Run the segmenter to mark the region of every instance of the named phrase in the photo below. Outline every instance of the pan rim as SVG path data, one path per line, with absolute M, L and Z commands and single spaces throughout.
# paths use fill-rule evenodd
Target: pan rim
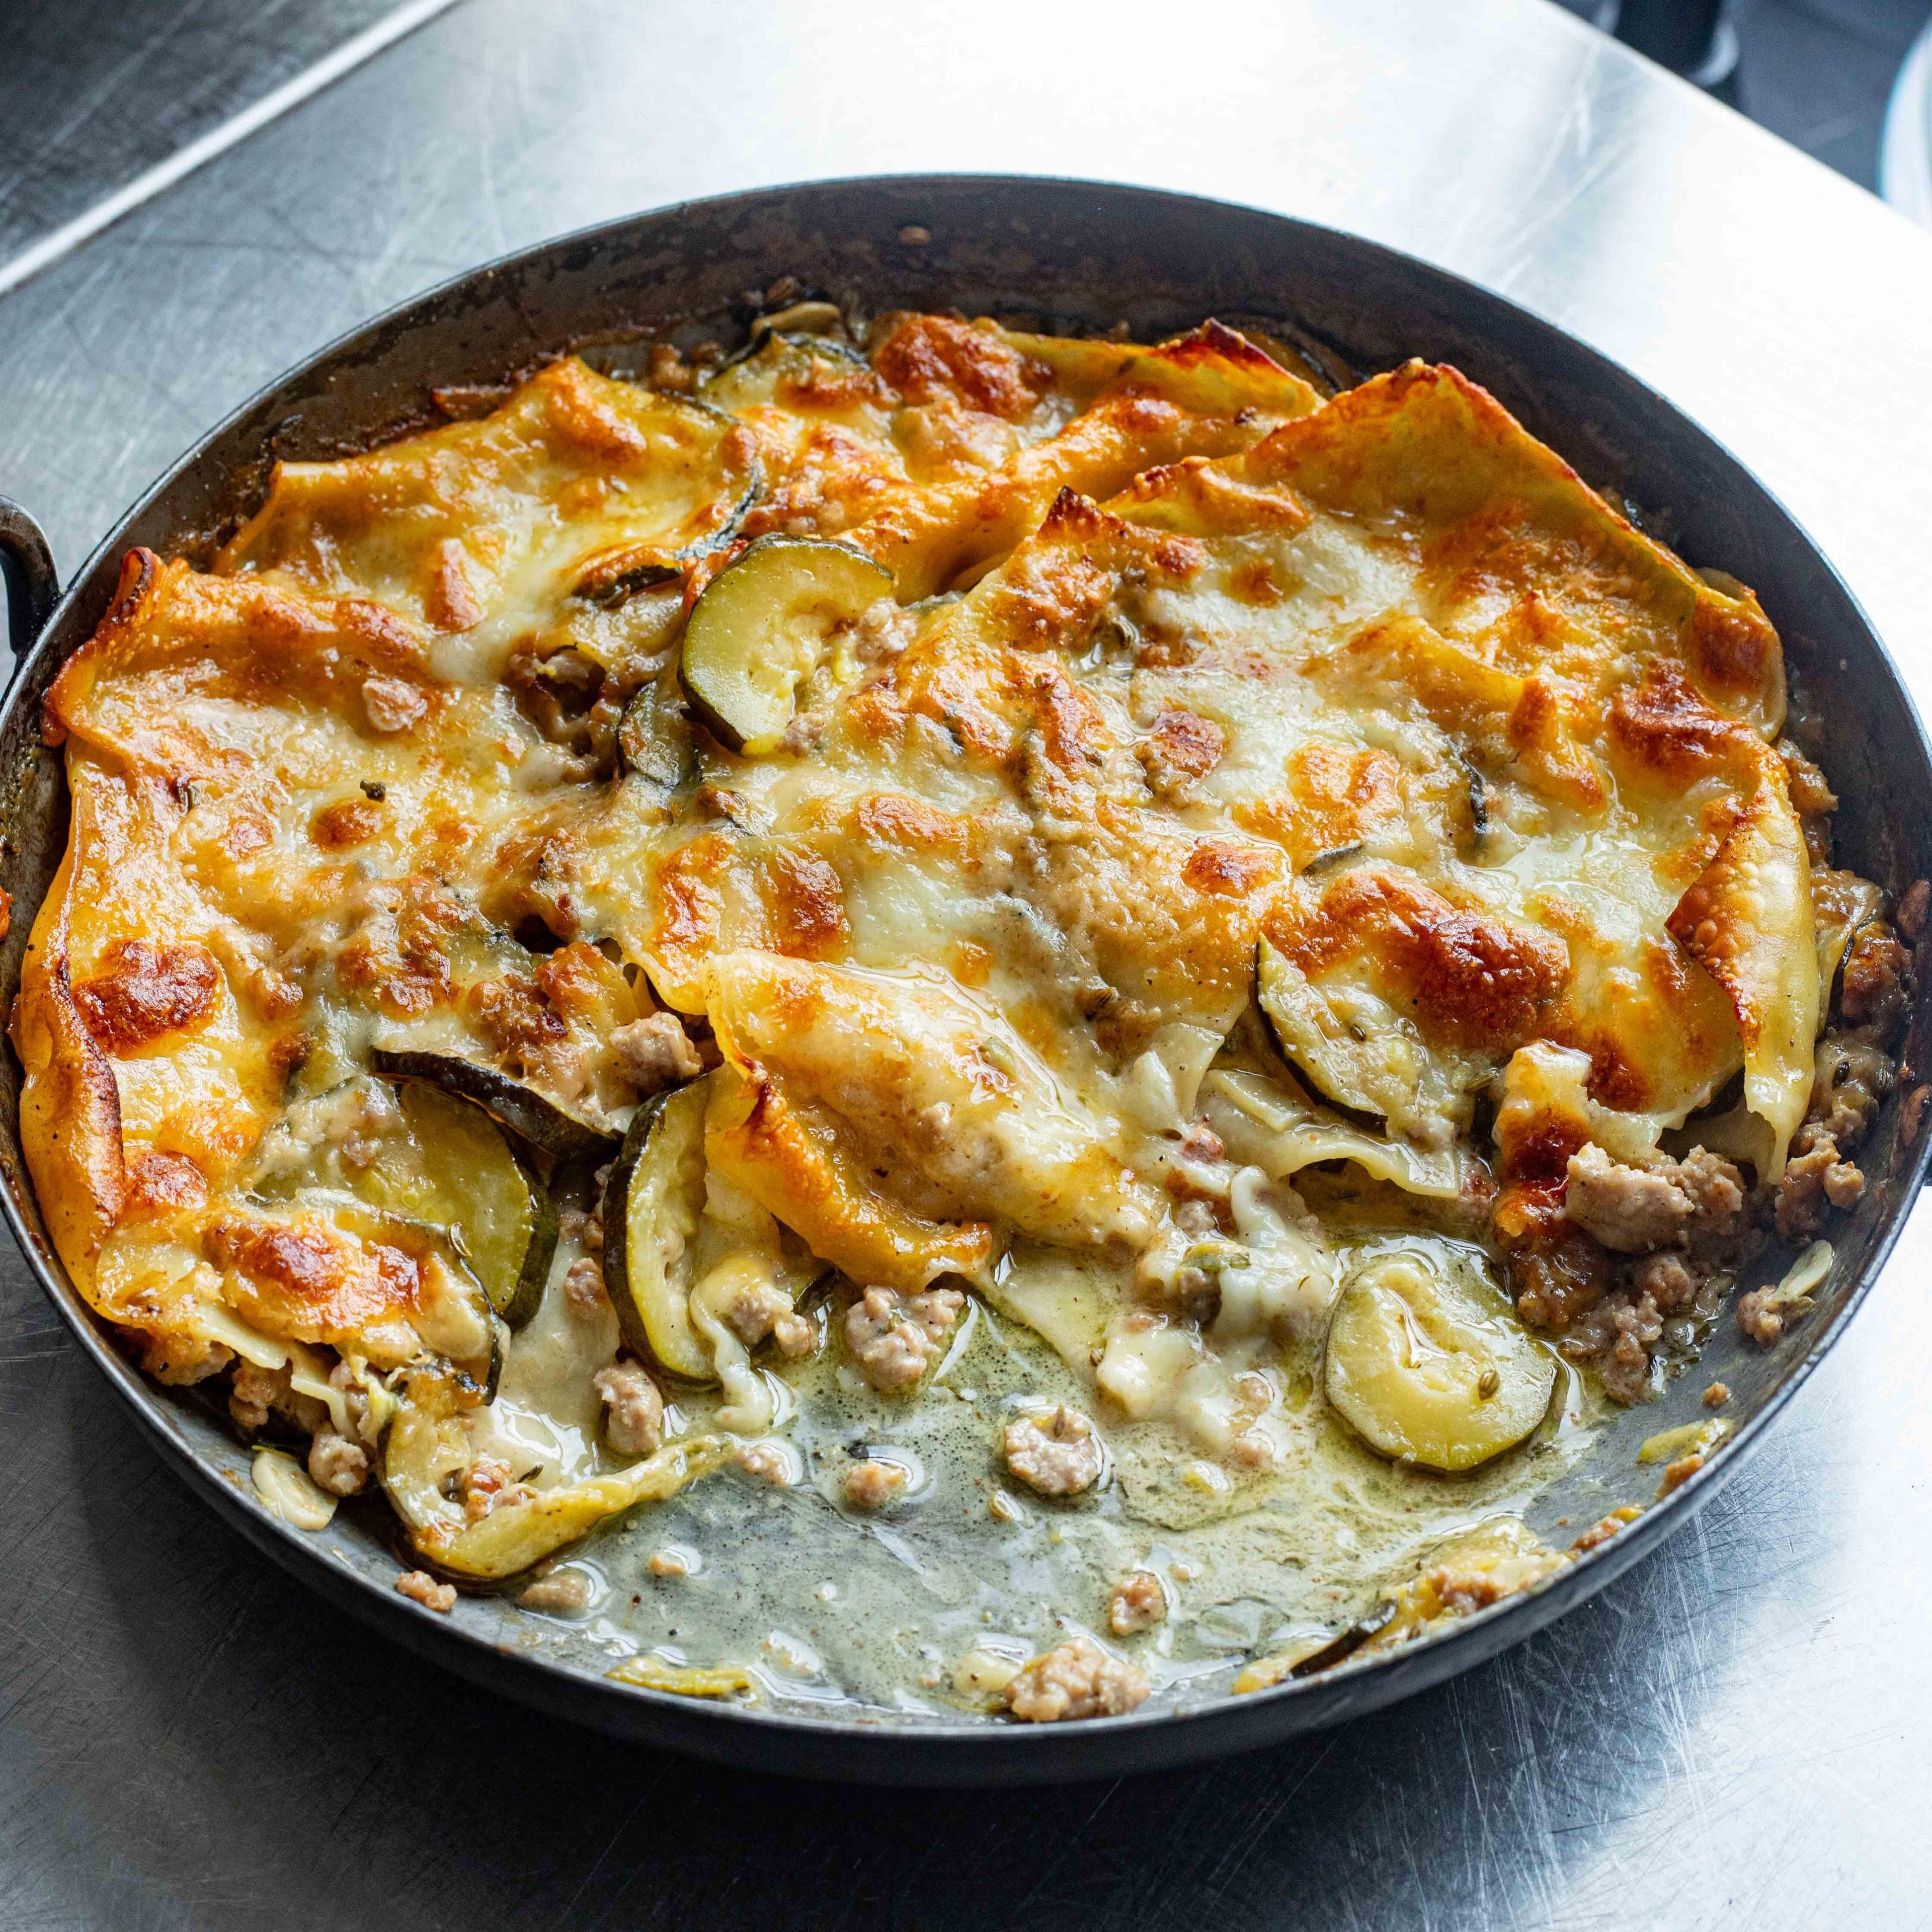
M 21 1195 L 28 1177 L 8 1160 L 0 1208 L 40 1287 L 97 1366 L 130 1406 L 170 1466 L 283 1568 L 416 1652 L 540 1707 L 563 1700 L 571 1718 L 622 1732 L 644 1733 L 706 1758 L 857 1781 L 884 1774 L 940 1784 L 1050 1781 L 1092 1774 L 1110 1745 L 1129 1761 L 1112 1769 L 1149 1769 L 1264 1746 L 1298 1731 L 1378 1708 L 1494 1655 L 1592 1596 L 1687 1522 L 1729 1478 L 1844 1332 L 1888 1264 L 1932 1164 L 1932 1134 L 1925 1134 L 1894 1177 L 1900 1192 L 1844 1299 L 1717 1458 L 1616 1535 L 1544 1581 L 1425 1640 L 1304 1681 L 1064 1726 L 820 1716 L 795 1710 L 706 1703 L 608 1682 L 581 1666 L 501 1648 L 481 1632 L 424 1615 L 370 1578 L 329 1562 L 321 1547 L 236 1490 L 179 1432 L 172 1405 L 123 1357 L 31 1225 Z M 1932 768 L 1932 742 L 1892 654 L 1835 565 L 1776 493 L 1702 424 L 1612 357 L 1520 303 L 1418 256 L 1349 231 L 1252 204 L 1128 182 L 1053 174 L 938 172 L 851 176 L 779 184 L 667 203 L 552 236 L 447 278 L 346 330 L 278 374 L 226 413 L 141 492 L 81 564 L 8 686 L 4 706 L 10 711 L 60 646 L 60 634 L 138 520 L 190 474 L 216 444 L 298 382 L 325 371 L 388 331 L 435 321 L 424 313 L 451 296 L 485 290 L 493 278 L 569 250 L 610 242 L 646 225 L 748 212 L 784 199 L 868 191 L 886 195 L 1044 193 L 1138 197 L 1167 216 L 1235 214 L 1344 245 L 1442 286 L 1471 304 L 1553 336 L 1652 411 L 1686 427 L 1760 494 L 1788 542 L 1800 547 L 1838 594 L 1882 667 L 1924 763 Z M 785 1738 L 833 1758 L 789 1768 L 748 1742 Z M 626 1712 L 652 1714 L 656 1724 L 627 1724 Z

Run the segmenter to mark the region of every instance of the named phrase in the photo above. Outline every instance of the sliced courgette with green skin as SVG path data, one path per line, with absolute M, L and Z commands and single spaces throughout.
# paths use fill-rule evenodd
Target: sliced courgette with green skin
M 680 674 L 693 710 L 721 743 L 735 753 L 760 757 L 776 749 L 795 713 L 799 691 L 814 670 L 836 658 L 842 632 L 892 590 L 891 574 L 862 552 L 840 542 L 774 536 L 758 538 L 711 581 L 692 609 L 682 646 Z
M 1344 1288 L 1333 1316 L 1326 1345 L 1323 1386 L 1330 1405 L 1371 1449 L 1384 1456 L 1451 1473 L 1474 1468 L 1522 1442 L 1545 1419 L 1556 1382 L 1556 1358 L 1524 1330 L 1500 1289 L 1437 1266 L 1418 1255 L 1402 1251 L 1369 1262 Z
M 627 706 L 619 724 L 617 742 L 620 770 L 625 776 L 639 778 L 668 796 L 695 780 L 698 771 L 690 723 L 674 691 L 655 681 L 640 688 Z
M 571 595 L 607 609 L 617 609 L 639 592 L 682 577 L 685 566 L 734 544 L 746 517 L 764 493 L 762 467 L 754 463 L 742 493 L 715 528 L 688 544 L 673 548 L 637 544 L 607 552 L 586 566 L 572 587 Z M 692 402 L 688 406 L 717 414 L 708 405 Z
M 436 1569 L 460 1578 L 490 1582 L 517 1574 L 614 1516 L 642 1502 L 664 1499 L 722 1464 L 727 1445 L 716 1438 L 700 1437 L 672 1443 L 622 1470 L 506 1502 L 473 1523 L 461 1502 L 445 1492 L 469 1468 L 474 1457 L 463 1418 L 476 1405 L 474 1394 L 447 1372 L 422 1370 L 411 1374 L 384 1439 L 380 1479 L 418 1553 Z
M 1256 950 L 1256 1002 L 1279 1052 L 1320 1097 L 1368 1126 L 1430 1148 L 1448 1146 L 1472 1118 L 1475 1092 L 1489 1077 L 1487 1065 L 1463 1054 L 1432 1049 L 1409 1016 L 1380 993 L 1346 980 L 1318 985 L 1264 938 Z
M 404 1087 L 399 1104 L 406 1132 L 383 1132 L 351 1164 L 334 1138 L 264 1143 L 268 1157 L 255 1188 L 259 1198 L 273 1200 L 317 1189 L 350 1195 L 375 1208 L 448 1232 L 456 1252 L 481 1281 L 491 1308 L 514 1328 L 535 1313 L 546 1282 L 558 1233 L 556 1210 L 548 1190 L 518 1156 L 501 1127 L 484 1109 L 433 1086 L 412 1082 Z M 352 1081 L 307 1103 L 326 1108 L 341 1096 L 353 1097 Z
M 531 1145 L 565 1162 L 602 1162 L 619 1144 L 622 1136 L 572 1112 L 493 1066 L 450 1053 L 377 1046 L 370 1052 L 371 1069 L 392 1081 L 423 1082 L 476 1103 Z
M 422 1160 L 405 1163 L 388 1158 L 384 1149 L 356 1180 L 356 1191 L 382 1204 L 448 1227 L 496 1311 L 514 1330 L 536 1313 L 548 1280 L 558 1236 L 558 1217 L 549 1192 L 512 1151 L 499 1126 L 485 1110 L 435 1086 L 412 1082 L 404 1090 L 400 1104 Z
M 704 1120 L 710 1082 L 707 1076 L 649 1098 L 638 1106 L 608 1178 L 604 1208 L 602 1261 L 607 1288 L 626 1342 L 634 1353 L 682 1381 L 710 1384 L 718 1380 L 712 1349 L 693 1327 L 688 1312 L 696 1240 L 705 1203 Z
M 1322 995 L 1304 974 L 1265 938 L 1256 950 L 1256 1001 L 1278 1051 L 1324 1099 L 1364 1120 L 1379 1124 L 1390 1112 L 1390 1090 L 1393 1084 L 1414 1084 L 1414 1070 L 1401 1064 L 1408 1042 L 1376 1034 L 1360 1038 L 1335 1015 Z

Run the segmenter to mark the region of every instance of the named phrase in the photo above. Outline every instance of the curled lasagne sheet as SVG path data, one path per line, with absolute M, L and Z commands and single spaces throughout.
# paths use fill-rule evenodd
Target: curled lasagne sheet
M 74 802 L 68 854 L 35 923 L 11 1034 L 26 1070 L 22 1133 L 50 1234 L 80 1288 L 163 1378 L 221 1388 L 244 1427 L 307 1434 L 310 1478 L 332 1496 L 380 1481 L 431 1568 L 500 1577 L 731 1462 L 788 1480 L 787 1427 L 823 1364 L 886 1400 L 914 1396 L 984 1303 L 1053 1352 L 1069 1402 L 1010 1424 L 1000 1450 L 1016 1482 L 1059 1498 L 1119 1481 L 1151 1521 L 1182 1522 L 1177 1456 L 1226 1472 L 1194 1490 L 1254 1508 L 1331 1438 L 1379 1468 L 1495 1468 L 1540 1426 L 1562 1355 L 1628 1400 L 1666 1373 L 1664 1317 L 1708 1319 L 1762 1223 L 1810 1235 L 1863 1184 L 1849 1156 L 1887 1082 L 1910 964 L 1878 889 L 1829 863 L 1829 790 L 1789 734 L 1780 642 L 1750 591 L 1662 548 L 1455 370 L 1411 364 L 1338 394 L 1217 323 L 1155 346 L 898 314 L 860 332 L 808 302 L 724 362 L 660 352 L 647 383 L 562 359 L 503 392 L 465 392 L 445 426 L 339 462 L 280 465 L 265 502 L 204 569 L 134 552 L 112 610 L 47 698 Z M 1012 1710 L 1126 1708 L 1114 1664 L 1058 1652 L 1013 1679 Z M 850 1478 L 842 1507 L 886 1508 L 908 1478 L 876 1457 Z M 1140 1586 L 1120 1597 L 1116 1635 L 1166 1600 Z

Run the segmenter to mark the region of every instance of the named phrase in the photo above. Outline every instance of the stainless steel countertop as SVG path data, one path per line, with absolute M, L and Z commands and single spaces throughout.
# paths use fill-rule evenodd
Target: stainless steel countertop
M 1739 1478 L 1664 1552 L 1552 1630 L 1449 1686 L 1340 1731 L 1191 1772 L 1041 1794 L 860 1793 L 724 1774 L 560 1728 L 446 1678 L 335 1618 L 216 1523 L 153 1460 L 10 1255 L 0 1267 L 0 1424 L 12 1479 L 0 1492 L 0 1926 L 1082 1926 L 1595 1927 L 1932 1924 L 1932 1648 L 1924 1640 L 1932 1558 L 1921 1366 L 1932 1354 L 1932 1220 L 1922 1213 L 1850 1334 Z M 638 206 L 812 174 L 950 167 L 1110 176 L 1220 194 L 1357 229 L 1498 287 L 1621 358 L 1726 438 L 1810 524 L 1932 704 L 1931 242 L 1862 193 L 1535 0 L 1229 0 L 1184 35 L 1171 10 L 723 4 L 670 16 L 609 0 L 470 0 L 0 302 L 0 486 L 46 518 L 69 569 L 143 482 L 259 382 L 376 308 L 497 251 Z
M 0 270 L 18 254 L 254 102 L 388 13 L 399 0 L 0 0 Z

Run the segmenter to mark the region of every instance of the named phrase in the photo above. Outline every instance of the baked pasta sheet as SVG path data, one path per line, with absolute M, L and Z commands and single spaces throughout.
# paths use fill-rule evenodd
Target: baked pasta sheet
M 968 1518 L 1011 1614 L 969 1642 L 935 1610 L 899 1648 L 815 1660 L 837 1694 L 1052 1719 L 1111 1714 L 1225 1664 L 1245 1690 L 1405 1640 L 1561 1568 L 1518 1514 L 1604 1414 L 1655 1394 L 1694 1354 L 1761 1246 L 1816 1240 L 1864 1186 L 1852 1156 L 1892 1080 L 1924 904 L 1833 866 L 1830 791 L 1788 706 L 1780 640 L 1748 587 L 1676 557 L 1454 369 L 1412 362 L 1336 394 L 1286 346 L 1210 323 L 1158 347 L 807 302 L 762 316 L 743 351 L 656 350 L 638 380 L 563 358 L 499 393 L 450 396 L 446 425 L 340 461 L 290 464 L 207 568 L 130 552 L 113 607 L 45 700 L 73 803 L 67 857 L 34 922 L 10 1035 L 25 1070 L 22 1134 L 50 1233 L 77 1288 L 157 1378 L 212 1394 L 252 1441 L 262 1499 L 310 1527 L 349 1496 L 384 1498 L 410 1553 L 398 1587 L 436 1610 L 463 1588 L 511 1588 L 551 1616 L 604 1615 L 620 1544 L 646 1523 L 654 1588 L 720 1566 L 758 1513 L 811 1504 L 863 1526 Z M 609 1630 L 629 1682 L 706 1696 L 785 1694 L 723 1604 L 677 1647 Z M 1744 1295 L 1736 1318 L 1768 1346 L 1808 1306 L 1802 1281 Z M 1271 1606 L 1228 1656 L 1195 1627 L 1250 1600 Z

